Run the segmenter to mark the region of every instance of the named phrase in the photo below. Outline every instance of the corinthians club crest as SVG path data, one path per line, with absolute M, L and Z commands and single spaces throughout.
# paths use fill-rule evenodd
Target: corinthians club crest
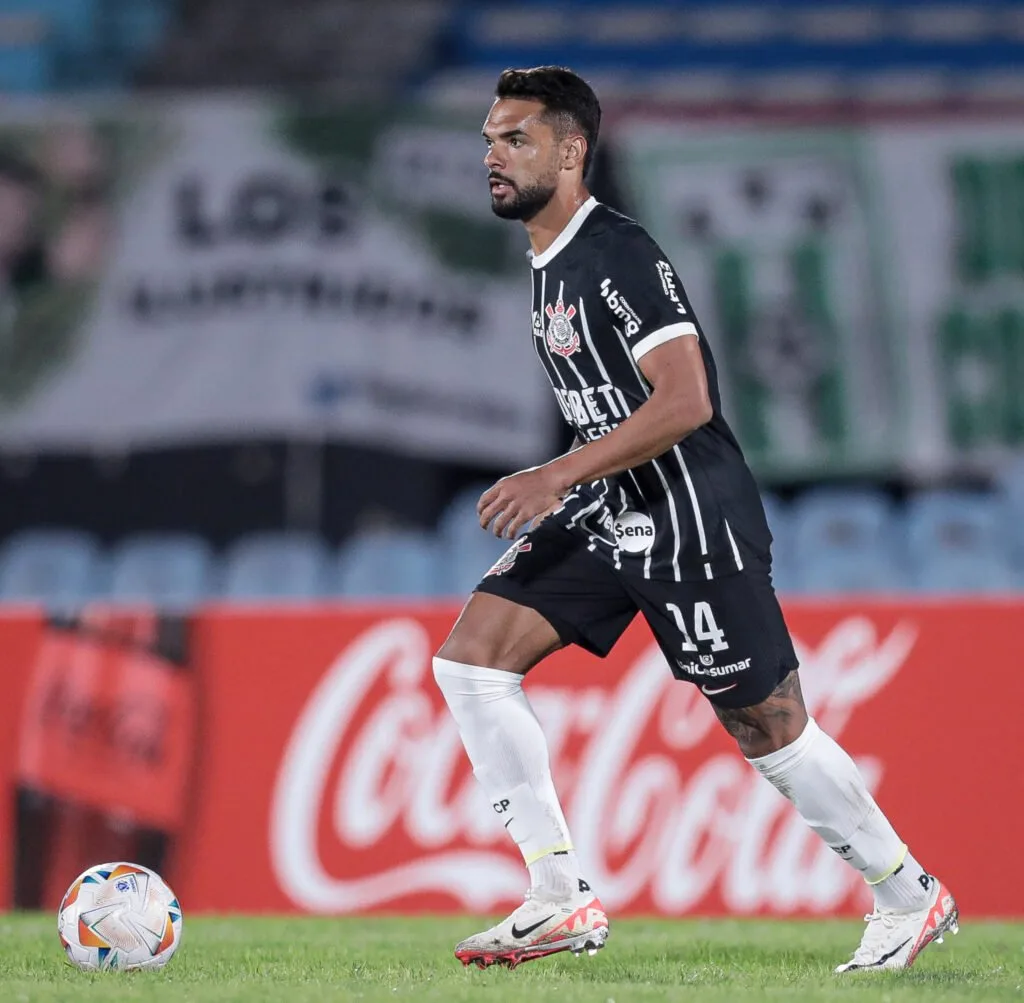
M 553 308 L 550 304 L 545 306 L 545 312 L 549 320 L 546 339 L 549 350 L 564 357 L 568 357 L 580 350 L 580 339 L 572 324 L 572 319 L 576 314 L 576 309 L 571 303 L 567 310 L 560 297 Z
M 532 549 L 532 545 L 525 536 L 514 542 L 511 546 L 491 568 L 486 574 L 485 577 L 492 575 L 500 575 L 507 571 L 513 566 L 518 555 L 523 552 L 528 552 Z

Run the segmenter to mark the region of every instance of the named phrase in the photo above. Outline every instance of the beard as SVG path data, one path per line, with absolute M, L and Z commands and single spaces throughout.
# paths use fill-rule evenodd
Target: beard
M 491 198 L 491 207 L 494 214 L 503 219 L 527 222 L 545 208 L 555 194 L 556 185 L 536 182 L 526 187 L 513 186 L 512 193 L 501 199 Z M 507 184 L 512 184 L 506 179 L 501 179 Z

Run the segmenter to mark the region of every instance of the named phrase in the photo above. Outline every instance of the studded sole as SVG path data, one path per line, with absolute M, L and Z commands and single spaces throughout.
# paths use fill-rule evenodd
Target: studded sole
M 456 956 L 466 967 L 473 963 L 482 970 L 496 964 L 505 965 L 510 970 L 527 961 L 535 960 L 568 951 L 578 958 L 585 954 L 592 956 L 605 945 L 609 932 L 607 927 L 597 927 L 592 930 L 574 937 L 539 945 L 498 952 L 456 952 Z

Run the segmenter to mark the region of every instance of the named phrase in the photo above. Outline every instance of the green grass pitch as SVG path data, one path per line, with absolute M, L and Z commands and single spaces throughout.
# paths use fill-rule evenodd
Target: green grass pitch
M 162 972 L 83 974 L 65 965 L 52 917 L 36 915 L 0 915 L 0 999 L 5 1003 L 85 1003 L 89 1001 L 186 1001 L 190 1003 L 293 1003 L 397 1000 L 556 1003 L 628 1003 L 659 1000 L 726 1001 L 763 1000 L 792 1001 L 831 1000 L 900 1003 L 904 1001 L 1024 1001 L 1024 925 L 965 922 L 959 935 L 927 949 L 910 972 L 833 976 L 831 969 L 853 951 L 863 928 L 855 922 L 668 921 L 614 921 L 608 946 L 595 957 L 563 955 L 526 964 L 515 970 L 463 968 L 451 954 L 455 941 L 481 927 L 474 920 L 446 918 L 390 919 L 185 918 L 183 947 Z

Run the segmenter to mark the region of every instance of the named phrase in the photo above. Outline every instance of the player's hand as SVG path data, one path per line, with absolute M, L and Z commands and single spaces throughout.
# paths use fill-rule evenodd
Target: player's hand
M 477 506 L 481 527 L 490 529 L 499 538 L 514 539 L 525 524 L 533 520 L 540 520 L 559 507 L 566 488 L 550 465 L 544 465 L 519 472 L 503 478 L 497 482 L 481 496 Z

